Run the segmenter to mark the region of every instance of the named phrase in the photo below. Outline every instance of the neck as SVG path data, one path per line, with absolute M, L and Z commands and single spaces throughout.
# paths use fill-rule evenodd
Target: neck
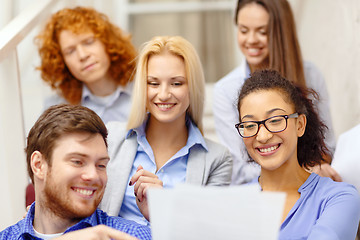
M 117 90 L 117 85 L 115 81 L 112 80 L 109 76 L 105 76 L 104 78 L 94 82 L 90 83 L 86 83 L 86 87 L 87 86 L 93 95 L 102 97 L 110 95 L 115 92 L 116 88 Z
M 154 118 L 150 115 L 149 121 L 148 121 L 146 129 L 146 137 L 150 145 L 152 142 L 156 142 L 161 143 L 166 145 L 170 145 L 176 142 L 184 142 L 185 140 L 184 146 L 186 143 L 188 135 L 188 131 L 185 120 L 185 115 L 176 120 L 172 122 L 167 123 L 161 122 Z
M 68 219 L 64 219 L 57 216 L 53 213 L 49 211 L 46 207 L 41 204 L 41 200 L 37 199 L 36 198 L 35 207 L 35 212 L 33 224 L 34 230 L 35 228 L 37 232 L 44 234 L 53 234 L 65 232 L 67 228 L 68 228 L 72 226 L 78 222 L 77 220 Z
M 304 170 L 297 162 L 292 166 L 287 163 L 285 163 L 279 168 L 275 170 L 271 170 L 261 169 L 261 174 L 259 179 L 259 183 L 264 191 L 282 191 L 284 192 L 297 191 L 300 187 L 307 179 L 309 177 L 310 173 Z
M 265 61 L 257 65 L 250 65 L 249 63 L 250 72 L 252 73 L 257 70 L 261 69 L 265 69 L 270 67 L 269 65 L 269 61 L 267 60 L 263 60 Z

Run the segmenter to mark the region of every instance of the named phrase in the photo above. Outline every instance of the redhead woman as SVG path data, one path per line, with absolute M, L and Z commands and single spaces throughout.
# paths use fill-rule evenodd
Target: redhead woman
M 324 141 L 325 126 L 320 120 L 308 95 L 304 88 L 297 87 L 274 70 L 261 70 L 253 72 L 250 78 L 245 81 L 239 96 L 238 103 L 239 123 L 234 126 L 244 141 L 248 155 L 261 167 L 260 175 L 251 182 L 258 185 L 264 191 L 281 191 L 287 193 L 280 232 L 279 239 L 340 239 L 345 240 L 355 239 L 357 229 L 360 217 L 360 199 L 357 191 L 352 185 L 342 182 L 335 182 L 327 177 L 321 177 L 315 173 L 310 173 L 307 169 L 321 163 L 327 151 Z
M 254 177 L 259 174 L 259 167 L 246 161 L 246 153 L 244 145 L 241 139 L 237 139 L 236 133 L 233 132 L 233 126 L 236 122 L 238 118 L 236 106 L 236 101 L 240 90 L 244 82 L 255 69 L 270 68 L 276 70 L 289 80 L 302 86 L 310 87 L 319 93 L 319 99 L 313 99 L 320 116 L 328 128 L 325 132 L 325 142 L 330 151 L 328 163 L 330 160 L 330 155 L 334 151 L 336 143 L 333 131 L 329 103 L 329 98 L 326 86 L 326 82 L 317 68 L 309 62 L 303 61 L 300 48 L 297 37 L 295 23 L 290 5 L 287 0 L 238 0 L 235 15 L 235 22 L 237 26 L 237 38 L 239 47 L 244 56 L 242 63 L 236 68 L 216 83 L 213 97 L 214 101 L 213 108 L 216 131 L 220 141 L 229 149 L 233 157 L 234 163 L 232 182 L 236 184 L 244 183 L 249 181 Z M 338 176 L 328 165 L 324 165 L 323 170 L 328 170 L 323 172 L 324 175 L 331 176 L 339 180 Z
M 225 147 L 204 138 L 202 121 L 204 104 L 204 77 L 200 60 L 193 46 L 184 38 L 177 36 L 171 37 L 163 36 L 154 38 L 145 44 L 138 58 L 134 87 L 132 108 L 126 130 L 119 122 L 109 123 L 109 152 L 111 160 L 108 166 L 108 183 L 101 208 L 111 215 L 118 215 L 148 225 L 148 216 L 146 192 L 148 188 L 153 187 L 171 188 L 181 183 L 188 183 L 198 185 L 224 186 L 230 184 L 232 168 L 232 159 L 230 153 Z

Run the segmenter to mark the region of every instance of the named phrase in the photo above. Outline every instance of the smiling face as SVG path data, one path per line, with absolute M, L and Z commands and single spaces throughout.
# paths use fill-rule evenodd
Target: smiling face
M 284 131 L 277 133 L 271 133 L 261 124 L 258 134 L 252 137 L 243 139 L 248 152 L 253 159 L 264 169 L 272 171 L 281 167 L 285 167 L 289 165 L 298 165 L 297 156 L 297 138 L 302 136 L 305 130 L 306 121 L 305 116 L 301 114 L 298 118 L 291 118 L 287 120 L 287 127 Z M 284 94 L 274 89 L 269 90 L 260 90 L 251 93 L 242 99 L 240 107 L 240 121 L 260 121 L 276 115 L 289 115 L 295 112 L 294 106 L 284 100 L 285 98 Z
M 64 136 L 57 140 L 52 156 L 52 166 L 47 165 L 45 159 L 43 162 L 47 171 L 44 178 L 44 191 L 42 191 L 41 205 L 49 211 L 64 219 L 74 219 L 88 217 L 95 211 L 103 196 L 107 180 L 106 168 L 109 158 L 104 140 L 100 134 L 92 135 L 88 133 L 72 133 Z
M 253 71 L 263 65 L 268 65 L 268 58 L 269 54 L 268 43 L 268 31 L 269 15 L 264 7 L 254 2 L 247 4 L 239 10 L 237 23 L 238 27 L 238 42 L 239 46 L 247 61 L 249 65 L 251 70 Z
M 111 63 L 108 55 L 105 50 L 105 46 L 99 39 L 95 38 L 93 32 L 88 32 L 76 34 L 68 30 L 64 30 L 60 32 L 59 38 L 59 42 L 65 63 L 72 74 L 75 78 L 89 85 L 103 81 L 107 81 L 107 74 Z
M 181 57 L 177 56 L 166 51 L 160 54 L 150 56 L 148 61 L 147 76 L 147 110 L 151 113 L 150 117 L 156 121 L 164 123 L 172 123 L 177 121 L 181 121 L 185 122 L 186 110 L 188 109 L 190 102 L 189 89 L 186 75 L 186 71 L 184 61 Z

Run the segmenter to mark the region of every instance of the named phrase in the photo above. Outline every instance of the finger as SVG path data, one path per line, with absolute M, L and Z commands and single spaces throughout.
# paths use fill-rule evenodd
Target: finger
M 323 173 L 322 175 L 326 177 L 329 177 L 335 181 L 342 181 L 342 178 L 341 177 L 335 169 L 331 167 L 331 165 L 327 163 L 325 163 L 321 165 L 321 169 Z
M 139 189 L 139 193 L 140 191 L 142 196 L 141 202 L 142 201 L 147 198 L 147 192 L 149 188 L 163 188 L 163 185 L 161 184 L 141 184 L 145 186 L 141 186 Z
M 152 174 L 151 176 L 146 176 L 144 175 L 139 177 L 137 181 L 135 183 L 134 188 L 134 192 L 136 192 L 137 194 L 138 189 L 141 184 L 146 183 L 158 184 L 162 186 L 163 184 L 161 180 L 156 175 Z
M 331 168 L 329 169 L 330 171 L 330 175 L 333 180 L 338 182 L 342 182 L 342 179 L 340 175 L 335 169 Z
M 136 183 L 134 187 L 134 195 L 138 197 L 141 202 L 144 194 L 144 188 L 147 186 L 157 187 L 161 187 L 163 186 L 163 182 L 159 179 L 158 178 L 146 177 L 142 176 Z
M 131 236 L 130 235 L 113 228 L 105 225 L 98 225 L 94 227 L 91 229 L 95 231 L 96 235 L 99 239 L 107 239 L 124 240 L 133 240 L 138 239 Z M 84 236 L 86 236 L 85 234 Z
M 141 166 L 139 166 L 136 173 L 131 177 L 129 184 L 129 186 L 133 185 L 134 183 L 138 181 L 138 179 L 142 176 L 157 177 L 155 174 L 143 169 L 142 166 L 140 169 L 139 167 Z
M 107 233 L 107 237 L 108 237 L 115 240 L 138 240 L 138 239 L 130 235 L 123 232 L 119 231 L 115 229 L 109 228 L 108 232 Z

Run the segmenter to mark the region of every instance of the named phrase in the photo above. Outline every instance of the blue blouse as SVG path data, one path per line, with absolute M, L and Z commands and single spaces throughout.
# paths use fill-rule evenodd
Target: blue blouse
M 301 195 L 286 217 L 280 228 L 279 240 L 298 240 L 302 239 L 313 240 L 319 240 L 323 239 L 330 240 L 354 240 L 356 235 L 360 217 L 360 197 L 355 187 L 347 183 L 341 182 L 335 182 L 331 179 L 326 177 L 321 177 L 313 172 L 298 191 Z M 251 183 L 259 184 L 257 178 Z
M 186 123 L 188 128 L 188 137 L 186 145 L 176 153 L 157 171 L 154 154 L 151 147 L 146 138 L 145 130 L 147 121 L 144 122 L 143 125 L 128 132 L 127 136 L 130 136 L 134 131 L 137 135 L 138 146 L 137 151 L 129 177 L 128 181 L 129 183 L 131 177 L 135 174 L 138 166 L 141 165 L 146 170 L 156 174 L 161 181 L 162 179 L 164 188 L 172 188 L 180 183 L 184 183 L 186 179 L 187 162 L 190 150 L 193 146 L 198 145 L 207 150 L 205 141 L 200 131 L 190 119 L 187 119 Z M 123 202 L 119 214 L 123 218 L 135 221 L 141 224 L 148 225 L 150 224 L 143 216 L 137 206 L 134 194 L 134 185 L 132 186 L 127 186 Z

